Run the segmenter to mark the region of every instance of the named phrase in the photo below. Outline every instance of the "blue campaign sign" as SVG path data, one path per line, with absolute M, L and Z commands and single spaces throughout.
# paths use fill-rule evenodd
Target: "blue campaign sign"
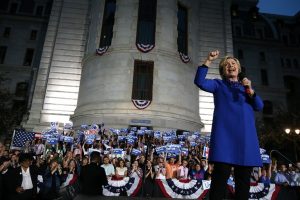
M 147 127 L 140 127 L 140 130 L 147 130 Z
M 131 127 L 131 131 L 135 131 L 133 132 L 137 131 L 137 127 Z
M 113 154 L 122 154 L 123 150 L 124 149 L 117 148 L 115 149 L 113 149 Z
M 109 140 L 102 140 L 102 144 L 108 144 L 109 142 Z
M 263 154 L 261 155 L 262 163 L 268 164 L 272 163 L 271 162 L 269 155 L 265 154 Z
M 152 130 L 145 130 L 145 134 L 150 135 L 152 134 Z
M 181 148 L 181 152 L 185 155 L 187 156 L 188 154 L 188 148 Z
M 179 141 L 179 145 L 180 143 L 181 147 L 184 147 L 185 146 L 185 142 L 183 141 Z
M 161 132 L 159 131 L 155 131 L 154 134 L 154 138 L 159 138 L 157 139 L 161 138 Z
M 168 143 L 171 142 L 172 142 L 172 137 L 170 136 L 164 136 L 163 138 L 164 142 Z
M 143 130 L 138 130 L 137 133 L 139 135 L 144 135 L 145 133 L 145 131 Z
M 64 136 L 64 142 L 69 143 L 73 143 L 74 139 L 73 137 L 69 136 Z
M 94 124 L 92 125 L 91 125 L 89 129 L 94 130 L 98 130 L 99 128 L 98 124 Z
M 48 140 L 46 139 L 53 136 L 50 134 L 42 134 L 42 140 Z
M 192 141 L 190 142 L 190 146 L 194 147 L 197 146 L 197 143 Z
M 127 138 L 127 143 L 133 145 L 135 142 L 135 140 L 131 138 Z
M 96 135 L 94 134 L 86 134 L 85 137 L 86 141 L 88 139 L 93 139 L 93 141 L 96 137 Z
M 85 143 L 88 144 L 93 144 L 94 140 L 95 139 L 92 139 L 88 138 L 90 139 L 86 139 Z
M 47 138 L 47 143 L 52 145 L 56 145 L 58 142 L 58 138 Z
M 136 149 L 132 149 L 131 154 L 133 155 L 137 155 L 135 156 L 141 155 L 141 150 Z
M 184 135 L 179 135 L 176 137 L 180 140 L 183 140 L 187 137 Z
M 81 127 L 81 129 L 85 129 L 84 130 L 88 129 L 89 126 L 86 124 L 82 124 Z
M 164 146 L 158 146 L 160 147 L 156 147 L 155 150 L 157 154 L 160 154 L 165 152 L 166 151 L 166 147 Z
M 128 133 L 128 128 L 122 128 L 119 130 L 123 133 Z
M 174 145 L 170 145 L 166 147 L 166 152 L 169 153 L 177 155 L 180 154 L 180 148 L 177 148 L 179 147 Z
M 118 136 L 118 141 L 125 141 L 126 140 L 126 136 Z

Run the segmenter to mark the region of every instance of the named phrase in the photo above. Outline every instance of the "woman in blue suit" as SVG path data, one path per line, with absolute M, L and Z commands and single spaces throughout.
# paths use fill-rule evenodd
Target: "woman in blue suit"
M 209 160 L 214 163 L 214 171 L 212 175 L 212 180 L 210 192 L 210 199 L 215 200 L 223 199 L 226 191 L 226 186 L 227 180 L 230 174 L 231 167 L 234 167 L 235 183 L 235 199 L 243 200 L 249 199 L 250 179 L 250 175 L 252 167 L 257 166 L 262 166 L 256 129 L 254 111 L 260 111 L 263 107 L 263 103 L 261 99 L 255 92 L 251 86 L 251 81 L 246 78 L 239 80 L 239 75 L 241 68 L 239 61 L 233 57 L 226 57 L 222 59 L 219 65 L 219 71 L 222 79 L 206 79 L 208 69 L 212 62 L 217 59 L 220 51 L 216 50 L 209 53 L 207 58 L 203 64 L 198 67 L 194 82 L 200 89 L 213 94 L 214 100 L 214 108 L 213 121 L 211 133 L 211 140 L 209 156 Z

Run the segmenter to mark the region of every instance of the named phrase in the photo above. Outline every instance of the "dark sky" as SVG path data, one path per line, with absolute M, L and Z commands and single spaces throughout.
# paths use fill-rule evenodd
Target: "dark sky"
M 296 13 L 300 11 L 300 0 L 259 0 L 258 7 L 260 12 L 265 13 L 277 14 L 282 15 L 294 16 Z

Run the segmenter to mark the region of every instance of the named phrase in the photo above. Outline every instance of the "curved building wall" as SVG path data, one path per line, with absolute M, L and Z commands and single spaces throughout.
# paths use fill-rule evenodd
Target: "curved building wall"
M 168 0 L 170 1 L 157 1 L 155 48 L 147 53 L 143 53 L 138 50 L 135 44 L 138 13 L 138 1 L 117 1 L 117 6 L 116 10 L 112 43 L 107 52 L 101 56 L 94 53 L 99 43 L 99 38 L 102 20 L 98 13 L 103 13 L 104 2 L 100 3 L 94 1 L 92 7 L 92 15 L 86 56 L 83 62 L 83 66 L 77 107 L 75 113 L 72 117 L 72 121 L 77 125 L 84 123 L 104 122 L 107 126 L 114 127 L 122 127 L 132 125 L 150 126 L 154 128 L 170 128 L 186 130 L 199 130 L 201 126 L 199 114 L 199 95 L 198 90 L 193 83 L 195 72 L 195 67 L 193 61 L 186 64 L 181 61 L 177 49 L 177 1 Z M 146 109 L 140 110 L 135 107 L 131 101 L 134 67 L 134 60 L 154 61 L 153 80 L 153 95 L 151 104 Z M 189 51 L 191 51 L 194 42 L 192 36 L 197 32 L 196 26 L 189 26 L 189 42 L 190 46 Z M 192 17 L 192 12 L 197 12 L 190 7 L 189 11 Z M 189 18 L 189 25 L 192 24 L 193 18 Z

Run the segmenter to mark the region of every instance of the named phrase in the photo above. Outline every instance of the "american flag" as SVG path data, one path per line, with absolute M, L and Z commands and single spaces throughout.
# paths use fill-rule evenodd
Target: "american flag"
M 30 141 L 30 143 L 33 139 L 34 141 L 35 136 L 35 132 L 27 132 L 24 130 L 15 130 L 12 143 L 12 147 L 10 148 L 20 148 L 24 146 L 26 142 L 26 141 Z

